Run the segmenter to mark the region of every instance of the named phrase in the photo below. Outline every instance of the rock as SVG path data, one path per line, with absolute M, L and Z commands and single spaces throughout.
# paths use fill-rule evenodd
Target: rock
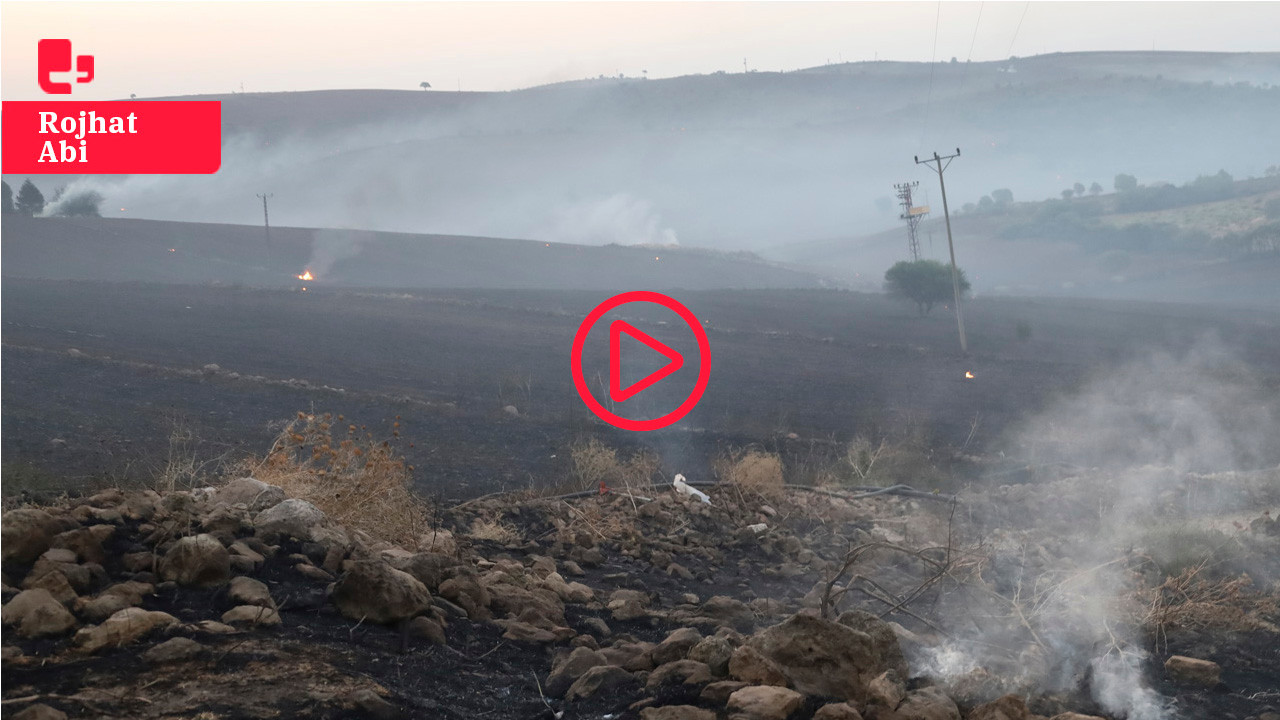
M 571 685 L 565 696 L 567 703 L 590 697 L 602 692 L 610 692 L 637 687 L 640 683 L 631 673 L 619 667 L 611 665 L 603 665 L 590 668 Z
M 672 632 L 652 650 L 651 655 L 654 665 L 658 666 L 685 658 L 691 649 L 702 640 L 702 635 L 694 628 L 684 627 Z
M 52 563 L 69 564 L 74 564 L 78 562 L 77 554 L 74 550 L 67 548 L 56 548 L 52 547 L 40 556 L 42 559 Z
M 137 608 L 126 608 L 115 613 L 100 625 L 83 628 L 75 634 L 74 641 L 87 652 L 93 653 L 105 648 L 128 644 L 142 637 L 157 628 L 164 628 L 177 624 L 177 619 L 167 613 L 159 611 L 148 611 Z
M 1213 688 L 1220 682 L 1221 668 L 1218 664 L 1207 660 L 1175 655 L 1170 657 L 1164 664 L 1165 671 L 1173 682 L 1182 685 L 1196 686 L 1208 688 Z
M 43 703 L 37 703 L 27 707 L 23 710 L 11 716 L 15 720 L 67 720 L 68 716 L 63 712 Z
M 754 612 L 744 603 L 728 596 L 713 596 L 702 605 L 700 610 L 701 614 L 737 628 L 748 628 L 754 625 L 755 619 Z
M 907 694 L 905 684 L 899 680 L 895 671 L 885 671 L 867 683 L 867 705 L 881 708 L 891 711 L 899 706 Z
M 224 635 L 235 634 L 239 632 L 236 628 L 220 622 L 211 620 L 203 620 L 194 624 L 193 629 L 215 635 Z
M 1006 695 L 993 701 L 974 707 L 967 716 L 967 720 L 1028 720 L 1030 713 L 1022 698 L 1016 695 Z
M 519 411 L 517 407 L 513 405 L 507 405 L 502 408 L 505 415 L 512 417 L 519 417 L 520 415 Z
M 601 652 L 578 646 L 559 662 L 555 663 L 546 683 L 545 691 L 548 696 L 556 698 L 563 697 L 573 683 L 591 668 L 608 664 L 606 657 Z
M 734 650 L 733 646 L 725 639 L 720 637 L 707 637 L 698 642 L 688 653 L 687 658 L 707 664 L 714 677 L 723 677 L 729 674 L 729 663 Z
M 728 680 L 724 680 L 711 683 L 704 687 L 699 697 L 700 701 L 719 706 L 725 705 L 732 693 L 748 685 L 749 684 L 740 681 Z
M 452 556 L 436 552 L 421 552 L 402 558 L 394 559 L 390 561 L 393 567 L 410 574 L 424 584 L 429 591 L 435 592 L 444 581 L 455 576 L 455 569 L 463 567 L 462 561 Z
M 228 591 L 228 598 L 239 605 L 252 605 L 266 608 L 275 609 L 276 605 L 266 585 L 260 581 L 248 577 L 240 576 L 232 579 Z
M 214 497 L 214 501 L 231 505 L 244 504 L 251 512 L 258 512 L 272 507 L 287 499 L 284 490 L 277 486 L 268 484 L 251 477 L 236 478 L 218 489 Z
M 673 705 L 661 707 L 650 707 L 642 709 L 640 713 L 641 720 L 716 720 L 716 714 L 709 710 L 687 705 Z
M 213 587 L 226 583 L 230 576 L 230 556 L 226 549 L 218 539 L 208 533 L 182 538 L 173 545 L 161 560 L 159 564 L 160 575 L 163 579 L 177 582 L 181 585 L 196 587 Z
M 88 562 L 101 564 L 105 562 L 106 555 L 98 535 L 91 528 L 79 528 L 60 533 L 54 536 L 49 547 L 70 550 L 75 553 L 75 561 Z M 104 526 L 111 530 L 110 526 Z
M 27 589 L 43 589 L 48 591 L 58 602 L 70 606 L 78 597 L 76 592 L 62 572 L 56 570 L 44 574 L 29 584 L 23 583 Z
M 0 523 L 0 554 L 4 562 L 31 563 L 49 548 L 53 537 L 58 529 L 58 524 L 47 512 L 33 508 L 20 508 L 4 513 Z
M 552 631 L 518 620 L 500 620 L 496 622 L 506 628 L 503 638 L 516 641 L 542 644 L 551 643 L 556 640 L 556 636 Z
M 743 645 L 734 650 L 731 656 L 728 667 L 730 677 L 749 683 L 755 684 L 786 687 L 788 683 L 787 677 L 778 665 L 750 645 Z
M 712 679 L 710 670 L 705 664 L 692 660 L 682 659 L 669 662 L 657 667 L 650 673 L 646 683 L 646 689 L 652 691 L 665 684 L 681 684 L 692 685 L 709 683 Z
M 158 644 L 147 651 L 142 656 L 145 661 L 151 664 L 162 664 L 183 662 L 197 658 L 204 654 L 205 648 L 197 642 L 183 637 L 176 637 Z
M 416 637 L 424 639 L 433 644 L 446 646 L 447 642 L 443 626 L 437 621 L 426 616 L 419 616 L 414 618 L 409 622 L 408 629 L 409 633 Z
M 468 617 L 474 620 L 487 619 L 492 615 L 487 608 L 492 600 L 488 591 L 473 575 L 462 575 L 439 582 L 439 595 L 454 603 L 465 610 Z
M 298 573 L 309 579 L 322 582 L 331 582 L 334 577 L 324 570 L 308 563 L 298 563 L 293 567 Z
M 403 712 L 395 705 L 383 698 L 371 689 L 365 688 L 353 692 L 347 697 L 350 703 L 361 710 L 369 717 L 379 720 L 397 720 L 405 716 Z
M 414 577 L 381 561 L 358 561 L 350 564 L 349 569 L 334 585 L 332 599 L 342 614 L 351 619 L 387 624 L 411 618 L 427 610 L 431 605 L 431 596 L 425 586 Z
M 45 588 L 23 590 L 2 608 L 3 625 L 17 625 L 19 635 L 26 637 L 43 637 L 61 635 L 75 627 L 76 623 L 75 617 Z
M 87 622 L 101 622 L 120 610 L 137 605 L 129 596 L 117 594 L 103 594 L 96 598 L 85 600 L 77 604 L 77 611 Z
M 961 720 L 961 715 L 957 706 L 939 687 L 926 687 L 921 689 L 910 692 L 894 712 L 895 717 L 901 720 Z
M 863 720 L 863 716 L 852 706 L 847 703 L 832 703 L 819 708 L 813 717 L 813 720 Z
M 627 589 L 619 589 L 612 593 L 606 606 L 612 613 L 613 619 L 621 621 L 633 620 L 649 616 L 647 609 L 649 598 L 645 593 L 639 591 Z
M 1087 715 L 1071 712 L 1056 714 L 1049 720 L 1105 720 L 1107 719 L 1100 716 Z
M 24 653 L 18 646 L 7 645 L 0 648 L 0 662 L 6 667 L 24 657 Z
M 771 686 L 748 686 L 736 691 L 730 696 L 727 704 L 731 720 L 784 720 L 801 705 L 803 698 L 802 694 L 786 688 Z
M 257 514 L 253 520 L 256 536 L 268 542 L 274 542 L 284 538 L 292 537 L 305 542 L 315 542 L 328 547 L 335 545 L 347 545 L 350 541 L 345 532 L 332 524 L 323 512 L 307 501 L 295 498 L 285 500 Z
M 267 626 L 276 626 L 282 623 L 278 613 L 274 608 L 257 605 L 239 605 L 224 613 L 221 617 L 221 622 L 228 625 L 240 627 Z
M 607 623 L 602 619 L 597 617 L 591 616 L 582 621 L 583 626 L 600 637 L 605 638 L 613 634 Z
M 884 640 L 839 623 L 804 614 L 798 614 L 755 635 L 748 641 L 748 645 L 773 662 L 787 678 L 791 686 L 805 694 L 842 698 L 861 704 L 867 700 L 867 683 L 890 668 L 897 671 L 895 662 L 902 654 L 887 652 L 883 645 Z M 896 649 L 896 639 L 886 625 L 884 629 Z
M 851 610 L 840 615 L 836 622 L 840 624 L 868 635 L 873 641 L 872 652 L 881 658 L 886 668 L 896 671 L 898 677 L 904 679 L 910 676 L 909 668 L 898 641 L 898 636 L 891 624 L 870 613 L 859 610 Z
M 233 557 L 243 558 L 251 562 L 254 568 L 261 567 L 265 562 L 265 557 L 260 553 L 255 550 L 242 540 L 236 540 L 228 548 Z

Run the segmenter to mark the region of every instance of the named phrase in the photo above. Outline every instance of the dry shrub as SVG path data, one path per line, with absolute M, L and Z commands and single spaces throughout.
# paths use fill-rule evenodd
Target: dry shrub
M 660 459 L 648 449 L 638 451 L 625 459 L 620 458 L 617 450 L 594 438 L 575 443 L 571 448 L 572 477 L 570 491 L 582 491 L 596 489 L 603 482 L 606 486 L 617 489 L 644 488 L 652 484 L 654 475 L 660 470 Z
M 504 545 L 518 543 L 521 537 L 519 531 L 511 524 L 497 520 L 481 518 L 477 518 L 473 520 L 467 535 L 475 540 L 489 541 Z
M 1275 618 L 1280 609 L 1275 596 L 1256 591 L 1252 586 L 1252 580 L 1246 575 L 1228 579 L 1213 579 L 1206 576 L 1206 563 L 1184 569 L 1178 576 L 1169 576 L 1160 586 L 1139 590 L 1134 596 L 1146 610 L 1140 624 L 1161 642 L 1170 629 L 1201 631 L 1280 632 L 1280 628 L 1265 618 Z
M 845 455 L 848 483 L 856 485 L 876 485 L 911 484 L 921 487 L 938 487 L 943 478 L 932 462 L 932 451 L 926 438 L 917 433 L 903 438 L 893 440 L 882 438 L 875 442 L 863 436 L 856 437 L 846 446 Z
M 364 531 L 374 538 L 388 541 L 414 549 L 419 537 L 428 529 L 432 509 L 411 491 L 411 467 L 395 452 L 389 441 L 378 442 L 356 425 L 347 425 L 334 437 L 333 416 L 327 413 L 322 416 L 300 412 L 281 432 L 264 459 L 247 463 L 240 470 L 262 481 L 282 487 L 289 496 L 309 501 L 334 520 L 350 528 Z
M 728 451 L 717 458 L 713 464 L 714 473 L 720 482 L 730 484 L 745 492 L 754 493 L 769 499 L 776 499 L 782 496 L 784 486 L 782 458 L 777 454 L 754 449 Z

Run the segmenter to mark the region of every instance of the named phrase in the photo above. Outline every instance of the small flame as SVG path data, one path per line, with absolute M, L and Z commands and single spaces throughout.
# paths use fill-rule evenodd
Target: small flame
M 309 269 L 304 271 L 304 273 L 297 276 L 298 280 L 309 281 L 314 280 L 314 276 Z
M 975 377 L 972 372 L 966 370 L 965 374 L 965 378 L 968 379 L 972 379 Z

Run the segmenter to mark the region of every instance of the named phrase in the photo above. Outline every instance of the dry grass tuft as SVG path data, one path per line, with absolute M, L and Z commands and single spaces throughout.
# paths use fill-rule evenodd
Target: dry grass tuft
M 520 533 L 512 524 L 498 520 L 477 518 L 473 521 L 466 536 L 474 540 L 489 541 L 504 545 L 514 544 L 520 541 L 521 537 Z
M 660 459 L 649 450 L 641 450 L 624 459 L 619 457 L 618 451 L 595 438 L 591 438 L 575 444 L 570 450 L 572 469 L 571 485 L 566 492 L 582 491 L 596 489 L 603 482 L 606 486 L 617 489 L 642 488 L 649 486 L 660 469 Z
M 1210 579 L 1206 575 L 1207 562 L 1184 570 L 1176 576 L 1169 576 L 1160 586 L 1139 590 L 1134 598 L 1145 607 L 1145 614 L 1140 620 L 1142 626 L 1155 637 L 1158 646 L 1171 629 L 1219 632 L 1227 631 L 1280 633 L 1280 628 L 1266 619 L 1276 617 L 1280 610 L 1276 596 L 1258 592 L 1252 586 L 1252 580 L 1246 575 L 1228 579 Z
M 713 466 L 714 473 L 720 482 L 730 484 L 745 492 L 754 493 L 768 499 L 775 500 L 781 497 L 784 491 L 783 467 L 781 457 L 777 454 L 754 449 L 729 451 L 723 454 L 714 461 Z
M 412 549 L 417 547 L 419 537 L 430 527 L 431 507 L 411 491 L 411 468 L 397 455 L 389 441 L 379 442 L 361 428 L 347 424 L 335 438 L 333 416 L 300 413 L 281 432 L 265 458 L 259 461 L 247 461 L 239 470 L 262 481 L 282 487 L 289 496 L 309 501 L 337 522 L 370 535 Z

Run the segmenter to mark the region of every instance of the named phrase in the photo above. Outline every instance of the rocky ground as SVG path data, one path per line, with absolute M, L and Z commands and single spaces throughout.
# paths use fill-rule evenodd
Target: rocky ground
M 1008 548 L 1021 543 L 1021 565 L 1044 576 L 1073 545 L 1029 540 L 1011 515 L 1039 504 L 1040 517 L 1067 519 L 1073 508 L 1020 485 L 949 500 L 941 495 L 856 497 L 840 490 L 709 488 L 710 504 L 663 488 L 561 498 L 491 497 L 436 511 L 436 522 L 408 549 L 337 524 L 309 503 L 250 477 L 217 487 L 164 493 L 111 491 L 9 509 L 3 517 L 3 715 L 18 718 L 639 718 L 643 720 L 929 720 L 1118 717 L 1099 702 L 1099 673 L 1048 683 L 1066 649 L 1054 640 L 1048 601 L 1019 607 L 1020 590 L 1007 588 Z M 1139 597 L 1162 608 L 1158 642 L 1140 632 L 1112 649 L 1142 655 L 1141 680 L 1166 701 L 1153 717 L 1280 718 L 1280 665 L 1275 562 L 1280 524 L 1259 512 L 1231 536 L 1243 559 L 1264 558 L 1216 609 L 1230 608 L 1227 625 L 1190 621 L 1198 610 L 1157 595 Z M 997 613 L 962 618 L 956 600 L 968 592 L 1002 598 L 1022 622 L 1007 633 L 966 634 L 964 624 L 998 624 Z M 1276 477 L 1267 475 L 1244 480 L 1246 506 L 1271 497 Z M 1043 673 L 1013 672 L 1034 644 Z M 986 659 L 985 665 L 942 666 L 950 652 Z

